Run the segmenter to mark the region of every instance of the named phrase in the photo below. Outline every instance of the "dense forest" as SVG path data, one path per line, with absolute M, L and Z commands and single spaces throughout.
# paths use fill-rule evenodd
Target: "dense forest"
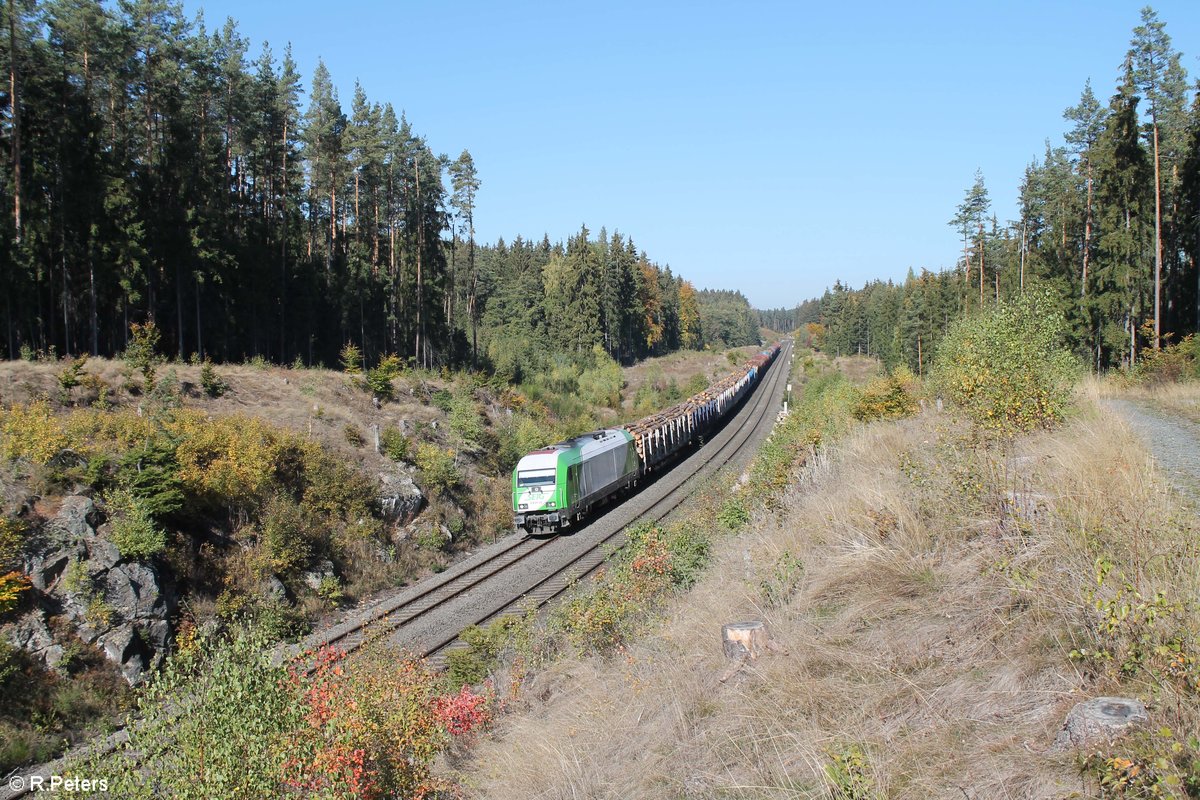
M 597 344 L 621 360 L 709 343 L 744 344 L 758 340 L 748 303 L 710 296 L 655 263 L 619 233 L 591 239 L 585 228 L 564 243 L 516 241 L 488 246 L 475 241 L 475 207 L 482 180 L 469 151 L 452 158 L 437 153 L 390 104 L 371 101 L 360 85 L 344 110 L 326 65 L 318 64 L 306 88 L 288 49 L 278 59 L 268 45 L 254 58 L 232 19 L 213 32 L 169 0 L 12 0 L 4 5 L 0 55 L 9 73 L 0 94 L 0 131 L 9 168 L 0 189 L 4 212 L 0 217 L 0 356 L 79 353 L 112 354 L 125 350 L 130 323 L 154 320 L 170 353 L 232 360 L 261 357 L 281 363 L 334 363 L 344 342 L 355 342 L 371 360 L 393 352 L 424 366 L 508 362 L 545 351 L 588 352 Z
M 1162 21 L 1147 7 L 1117 70 L 1118 79 L 1106 103 L 1097 98 L 1089 80 L 1077 103 L 1065 109 L 1064 145 L 1046 144 L 1043 156 L 1029 164 L 1021 178 L 1016 218 L 1002 222 L 993 210 L 983 175 L 978 174 L 949 222 L 961 236 L 962 250 L 955 270 L 911 273 L 903 283 L 873 282 L 857 291 L 836 283 L 820 300 L 823 344 L 829 352 L 876 354 L 890 364 L 905 363 L 918 372 L 927 367 L 942 333 L 954 317 L 1037 286 L 1052 293 L 1070 323 L 1072 348 L 1095 369 L 1133 365 L 1144 348 L 1157 349 L 1197 330 L 1200 323 L 1200 102 Z

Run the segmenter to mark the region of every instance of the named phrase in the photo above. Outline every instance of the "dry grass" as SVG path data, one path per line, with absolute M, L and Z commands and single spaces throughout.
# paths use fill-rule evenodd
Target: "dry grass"
M 370 426 L 403 425 L 410 428 L 418 422 L 444 424 L 445 414 L 435 407 L 426 404 L 417 378 L 397 379 L 396 401 L 375 410 L 369 394 L 351 383 L 345 374 L 330 370 L 314 369 L 295 370 L 283 367 L 245 364 L 217 365 L 216 372 L 229 386 L 229 391 L 217 398 L 210 398 L 201 388 L 199 365 L 169 364 L 157 368 L 160 379 L 173 369 L 181 386 L 185 405 L 217 415 L 244 413 L 313 437 L 348 460 L 364 468 L 378 470 L 388 462 L 374 451 Z M 57 377 L 67 362 L 43 363 L 0 361 L 0 403 L 25 402 L 41 396 L 58 397 Z M 88 360 L 83 371 L 99 377 L 110 389 L 110 401 L 117 405 L 135 407 L 144 402 L 141 396 L 141 376 L 118 360 L 95 358 Z M 358 448 L 346 441 L 346 425 L 355 426 L 368 444 Z M 81 400 L 89 392 L 84 386 L 73 389 L 72 399 Z M 442 381 L 429 388 L 442 388 Z
M 859 355 L 843 356 L 833 359 L 833 363 L 836 369 L 844 374 L 851 383 L 857 386 L 863 385 L 879 375 L 883 370 L 882 363 L 878 358 Z
M 946 416 L 936 414 L 858 430 L 792 489 L 779 519 L 759 519 L 756 531 L 726 542 L 704 581 L 677 602 L 651 635 L 614 658 L 558 662 L 525 687 L 522 710 L 509 716 L 491 740 L 482 743 L 462 776 L 471 796 L 491 799 L 608 797 L 787 798 L 826 797 L 828 753 L 861 746 L 877 794 L 897 798 L 1054 798 L 1096 791 L 1081 779 L 1076 755 L 1047 751 L 1069 707 L 1085 697 L 1125 692 L 1151 700 L 1154 721 L 1183 731 L 1200 729 L 1194 702 L 1137 675 L 1127 679 L 1077 665 L 1069 653 L 1091 642 L 1096 554 L 1107 554 L 1148 591 L 1164 585 L 1186 598 L 1199 591 L 1193 528 L 1140 445 L 1123 425 L 1102 417 L 1086 394 L 1083 412 L 1059 433 L 1031 435 L 1006 451 L 978 445 Z M 720 623 L 763 618 L 790 655 L 768 655 L 723 685 Z M 785 551 L 803 559 L 804 579 L 790 602 L 770 608 L 763 588 Z

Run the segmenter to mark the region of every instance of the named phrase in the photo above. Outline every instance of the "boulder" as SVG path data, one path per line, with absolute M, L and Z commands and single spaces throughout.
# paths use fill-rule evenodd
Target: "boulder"
M 402 526 L 408 524 L 420 511 L 424 503 L 424 497 L 422 491 L 415 483 L 412 477 L 398 472 L 379 473 L 381 487 L 380 492 L 380 509 L 385 520 Z
M 116 565 L 122 559 L 119 549 L 107 536 L 110 530 L 110 526 L 106 524 L 97 529 L 98 536 L 84 542 L 87 552 L 87 559 L 91 567 L 97 570 L 108 569 Z
M 286 588 L 282 581 L 275 575 L 270 575 L 261 583 L 261 591 L 264 597 L 270 600 L 277 601 L 282 601 L 286 599 Z
M 311 589 L 315 591 L 319 589 L 323 581 L 328 578 L 336 577 L 336 574 L 333 563 L 327 559 L 323 559 L 310 569 L 301 574 L 302 581 Z
M 1073 749 L 1088 749 L 1111 742 L 1127 733 L 1146 727 L 1149 723 L 1149 716 L 1143 703 L 1135 699 L 1118 697 L 1099 697 L 1075 705 L 1068 714 L 1051 748 L 1052 752 Z

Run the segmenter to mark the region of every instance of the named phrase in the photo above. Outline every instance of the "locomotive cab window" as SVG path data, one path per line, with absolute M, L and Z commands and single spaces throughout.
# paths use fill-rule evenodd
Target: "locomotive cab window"
M 545 470 L 531 470 L 517 473 L 517 487 L 551 486 L 555 484 L 556 480 L 555 470 L 551 469 Z

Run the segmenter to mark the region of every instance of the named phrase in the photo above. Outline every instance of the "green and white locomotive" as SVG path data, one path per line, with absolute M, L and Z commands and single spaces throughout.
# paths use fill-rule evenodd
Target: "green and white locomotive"
M 530 532 L 559 530 L 577 521 L 594 506 L 633 486 L 641 476 L 668 467 L 690 446 L 706 436 L 738 407 L 780 352 L 781 346 L 776 344 L 749 359 L 746 364 L 700 392 L 671 407 L 619 428 L 603 429 L 548 446 L 524 456 L 513 471 L 512 496 L 515 528 Z
M 622 429 L 605 429 L 579 436 L 530 453 L 521 459 L 513 473 L 512 488 L 515 527 L 531 532 L 566 527 L 596 504 L 633 485 L 640 473 L 640 462 L 633 435 Z

